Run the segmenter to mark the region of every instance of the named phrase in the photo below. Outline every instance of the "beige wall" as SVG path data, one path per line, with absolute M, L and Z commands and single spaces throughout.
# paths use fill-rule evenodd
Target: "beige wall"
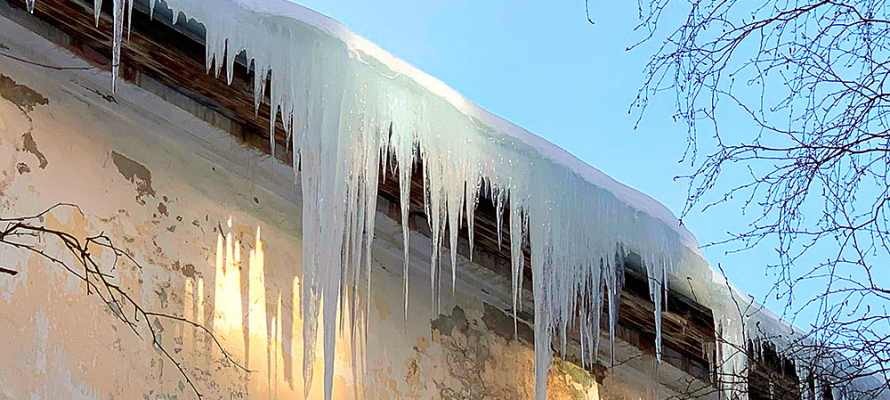
M 299 398 L 303 394 L 300 298 L 300 201 L 289 168 L 239 144 L 235 140 L 143 90 L 125 84 L 112 102 L 99 96 L 109 92 L 109 75 L 92 71 L 56 71 L 32 67 L 0 57 L 0 216 L 32 214 L 59 202 L 75 203 L 84 211 L 58 209 L 45 217 L 45 225 L 83 238 L 103 231 L 145 267 L 141 269 L 122 260 L 115 277 L 147 309 L 192 319 L 212 329 L 229 353 L 254 372 L 247 374 L 232 367 L 204 333 L 176 321 L 151 321 L 162 329 L 162 344 L 178 358 L 206 398 Z M 410 313 L 407 324 L 402 316 L 401 231 L 398 224 L 379 213 L 366 344 L 353 351 L 347 328 L 338 342 L 334 398 L 404 398 L 530 398 L 533 392 L 533 353 L 527 339 L 513 339 L 512 321 L 496 308 L 481 303 L 478 288 L 463 279 L 454 298 L 443 288 L 442 314 L 431 320 L 427 270 L 428 240 L 413 237 Z M 0 275 L 0 398 L 157 399 L 195 398 L 174 365 L 131 331 L 95 296 L 86 296 L 82 282 L 33 254 L 0 245 L 0 265 L 21 272 L 15 277 Z M 646 368 L 608 375 L 605 387 L 598 387 L 590 374 L 569 363 L 555 361 L 549 385 L 552 398 L 595 398 L 639 398 L 658 392 L 656 385 L 646 382 Z M 11 53 L 60 65 L 76 65 L 80 61 L 0 16 L 0 46 Z M 320 348 L 310 398 L 322 394 L 322 352 Z M 48 253 L 70 260 L 58 243 L 49 240 L 40 245 Z M 97 248 L 93 253 L 110 266 L 111 254 Z M 624 381 L 644 382 L 633 385 L 614 381 L 620 375 Z

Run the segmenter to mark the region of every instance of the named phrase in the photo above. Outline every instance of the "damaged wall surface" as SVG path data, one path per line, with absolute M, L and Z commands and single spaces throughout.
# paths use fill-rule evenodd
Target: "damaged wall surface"
M 43 216 L 44 225 L 82 239 L 105 232 L 136 261 L 120 260 L 111 274 L 144 308 L 190 320 L 207 327 L 234 358 L 252 372 L 238 371 L 202 330 L 171 319 L 149 321 L 160 334 L 160 343 L 172 352 L 206 398 L 297 398 L 304 395 L 302 373 L 301 258 L 301 195 L 287 166 L 238 142 L 235 138 L 200 121 L 187 112 L 136 86 L 119 83 L 115 96 L 109 95 L 109 74 L 92 69 L 49 69 L 2 57 L 0 65 L 0 208 L 3 217 L 32 215 L 64 201 L 80 208 L 59 208 Z M 341 303 L 340 314 L 354 313 L 368 329 L 352 329 L 353 320 L 341 318 L 338 332 L 319 332 L 319 337 L 331 334 L 363 336 L 337 348 L 333 398 L 428 399 L 534 398 L 535 361 L 531 329 L 524 327 L 514 334 L 513 319 L 494 303 L 511 301 L 508 286 L 499 293 L 482 293 L 471 268 L 457 274 L 456 291 L 444 290 L 438 306 L 428 296 L 430 238 L 411 233 L 411 297 L 406 321 L 402 311 L 402 227 L 384 211 L 399 205 L 380 203 L 372 255 L 373 287 L 367 301 Z M 20 272 L 14 276 L 0 275 L 0 364 L 0 398 L 183 399 L 196 397 L 174 365 L 147 341 L 137 336 L 94 296 L 88 296 L 82 281 L 37 254 L 0 245 L 0 266 Z M 552 398 L 662 398 L 674 395 L 686 376 L 668 365 L 658 365 L 652 355 L 624 349 L 628 361 L 608 370 L 588 370 L 554 358 L 547 386 Z M 0 49 L 31 59 L 46 59 L 57 65 L 81 65 L 77 58 L 11 20 L 0 16 Z M 43 251 L 67 261 L 65 249 L 50 239 L 37 244 Z M 311 398 L 323 397 L 322 373 L 316 373 L 307 394 Z M 89 250 L 110 267 L 113 255 L 98 246 Z M 316 364 L 323 362 L 320 341 Z

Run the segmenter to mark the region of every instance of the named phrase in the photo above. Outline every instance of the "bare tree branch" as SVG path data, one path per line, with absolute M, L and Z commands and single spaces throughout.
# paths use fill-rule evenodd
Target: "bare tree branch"
M 673 95 L 675 119 L 688 127 L 687 148 L 681 160 L 691 165 L 692 173 L 678 178 L 688 180 L 688 198 L 682 216 L 728 204 L 740 204 L 742 215 L 750 215 L 748 228 L 707 245 L 735 245 L 729 252 L 772 246 L 778 256 L 775 264 L 767 266 L 777 277 L 770 295 L 785 301 L 786 316 L 793 321 L 805 312 L 809 323 L 807 339 L 793 345 L 817 355 L 798 368 L 817 370 L 832 362 L 832 350 L 849 358 L 848 372 L 822 371 L 832 378 L 826 384 L 838 386 L 868 374 L 885 381 L 883 388 L 890 390 L 887 373 L 890 368 L 890 312 L 890 286 L 887 262 L 890 258 L 890 180 L 890 4 L 884 0 L 710 0 L 638 0 L 640 23 L 636 28 L 645 37 L 630 50 L 648 42 L 658 45 L 645 69 L 645 80 L 632 107 L 642 118 L 655 96 Z M 823 291 L 799 300 L 801 286 L 813 287 L 824 284 Z
M 18 274 L 18 271 L 13 270 L 0 267 L 0 273 L 14 276 Z
M 54 210 L 68 208 L 85 215 L 78 206 L 67 203 L 59 203 L 35 215 L 18 217 L 0 217 L 0 224 L 6 223 L 0 231 L 0 243 L 35 254 L 52 264 L 59 266 L 85 283 L 86 295 L 94 295 L 107 305 L 116 317 L 131 329 L 134 334 L 141 339 L 150 342 L 155 349 L 174 365 L 198 398 L 203 397 L 192 378 L 181 362 L 163 345 L 160 335 L 161 328 L 151 323 L 150 318 L 183 323 L 201 331 L 211 338 L 226 360 L 236 368 L 247 373 L 251 372 L 229 354 L 213 332 L 197 322 L 175 315 L 146 310 L 128 291 L 119 284 L 113 282 L 117 277 L 112 274 L 121 259 L 125 259 L 139 268 L 143 268 L 130 254 L 115 245 L 111 238 L 103 233 L 82 240 L 67 232 L 48 228 L 42 222 L 43 217 Z M 61 244 L 74 259 L 76 264 L 70 264 L 58 256 L 51 255 L 41 243 L 47 240 L 54 240 Z M 111 267 L 106 271 L 90 251 L 98 247 L 110 250 L 114 256 Z M 0 272 L 14 275 L 19 272 L 1 269 Z

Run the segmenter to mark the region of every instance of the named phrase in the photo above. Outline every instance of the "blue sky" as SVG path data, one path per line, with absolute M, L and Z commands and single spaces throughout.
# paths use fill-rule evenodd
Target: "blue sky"
M 636 1 L 591 1 L 591 15 L 597 24 L 587 23 L 583 1 L 465 0 L 437 1 L 398 0 L 369 2 L 359 1 L 296 0 L 301 4 L 334 18 L 393 54 L 441 80 L 481 106 L 553 142 L 616 179 L 646 193 L 664 204 L 678 216 L 684 204 L 686 183 L 674 180 L 675 176 L 691 172 L 688 165 L 678 164 L 686 145 L 685 126 L 672 120 L 673 103 L 669 92 L 662 96 L 649 109 L 638 129 L 634 130 L 637 114 L 627 114 L 644 77 L 643 70 L 652 49 L 651 44 L 630 52 L 624 50 L 643 36 L 632 29 L 638 23 Z M 712 265 L 722 264 L 730 278 L 737 286 L 761 300 L 774 280 L 766 274 L 764 264 L 776 261 L 772 248 L 765 246 L 742 254 L 725 255 L 725 248 L 706 248 L 706 256 Z M 702 243 L 724 239 L 729 229 L 741 230 L 746 227 L 737 207 L 722 207 L 706 213 L 690 215 L 683 221 Z

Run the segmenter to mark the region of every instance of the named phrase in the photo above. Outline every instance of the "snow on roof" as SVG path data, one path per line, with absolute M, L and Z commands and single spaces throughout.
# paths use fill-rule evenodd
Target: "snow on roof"
M 408 205 L 412 166 L 422 164 L 425 206 L 432 234 L 431 297 L 436 296 L 446 239 L 451 263 L 457 262 L 457 228 L 472 217 L 480 196 L 488 196 L 495 202 L 499 226 L 506 211 L 510 213 L 514 313 L 521 304 L 518 300 L 523 268 L 522 245 L 531 246 L 535 314 L 536 398 L 545 398 L 553 335 L 563 335 L 569 325 L 578 323 L 587 360 L 595 360 L 602 300 L 614 305 L 621 291 L 617 278 L 628 252 L 640 254 L 649 279 L 651 299 L 655 303 L 656 353 L 661 356 L 661 312 L 671 276 L 684 285 L 675 285 L 713 310 L 719 336 L 717 369 L 732 379 L 723 386 L 729 397 L 745 395 L 745 346 L 752 333 L 748 320 L 775 333 L 789 326 L 768 312 L 746 313 L 735 308 L 739 301 L 754 304 L 706 264 L 696 239 L 667 208 L 650 197 L 616 181 L 553 144 L 481 108 L 441 82 L 397 58 L 332 19 L 293 3 L 280 0 L 166 0 L 176 20 L 182 14 L 205 25 L 208 69 L 219 74 L 224 63 L 231 83 L 234 58 L 244 50 L 249 65 L 253 65 L 256 107 L 260 107 L 269 78 L 273 129 L 277 113 L 292 140 L 303 198 L 303 253 L 302 290 L 305 391 L 312 380 L 319 313 L 326 332 L 334 332 L 341 285 L 370 282 L 370 242 L 373 236 L 380 163 L 392 159 L 399 172 L 405 248 L 405 312 L 407 317 Z M 113 73 L 116 80 L 121 43 L 134 0 L 114 0 L 115 31 Z M 324 336 L 325 396 L 331 398 L 335 335 Z M 341 282 L 343 264 L 353 264 L 355 279 Z M 609 325 L 614 327 L 616 315 L 609 315 Z M 472 247 L 473 225 L 468 226 Z M 599 301 L 579 302 L 580 297 Z M 150 0 L 153 11 L 157 0 Z
M 433 94 L 446 100 L 457 109 L 467 115 L 478 119 L 499 133 L 507 134 L 520 140 L 537 151 L 540 155 L 565 166 L 582 177 L 588 182 L 607 190 L 623 202 L 660 220 L 675 230 L 689 249 L 701 255 L 699 244 L 694 236 L 684 227 L 667 207 L 644 193 L 619 182 L 576 157 L 564 149 L 505 119 L 492 113 L 476 104 L 441 81 L 391 54 L 374 43 L 353 32 L 340 22 L 296 3 L 280 0 L 234 0 L 237 4 L 256 13 L 272 16 L 286 16 L 320 29 L 343 42 L 355 54 L 364 59 L 370 58 L 384 65 L 390 71 L 410 78 Z

